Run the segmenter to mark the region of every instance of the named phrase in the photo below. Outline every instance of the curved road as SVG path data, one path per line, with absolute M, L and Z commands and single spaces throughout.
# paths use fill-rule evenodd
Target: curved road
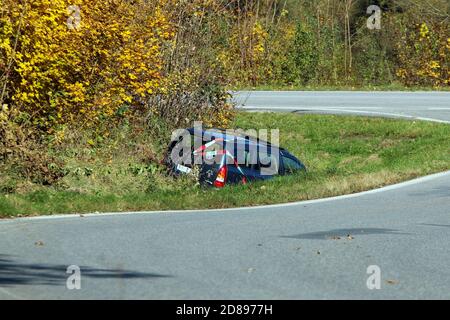
M 379 190 L 351 196 L 279 206 L 199 212 L 138 214 L 115 214 L 34 218 L 0 221 L 0 299 L 46 298 L 89 299 L 101 298 L 122 299 L 341 299 L 429 298 L 450 299 L 450 171 Z M 450 121 L 450 93 L 430 93 L 256 92 L 235 94 L 236 99 L 248 109 L 299 112 L 355 113 L 369 115 L 402 116 Z M 77 264 L 81 269 L 81 290 L 66 289 L 66 267 Z M 380 273 L 380 289 L 368 290 L 368 266 L 378 266 Z
M 234 95 L 235 102 L 244 109 L 250 110 L 254 110 L 286 112 L 310 112 L 328 113 L 357 114 L 371 116 L 379 116 L 412 119 L 435 120 L 439 122 L 450 122 L 450 92 L 333 92 L 297 92 L 293 91 L 281 92 L 275 92 L 259 91 L 257 92 L 239 92 Z

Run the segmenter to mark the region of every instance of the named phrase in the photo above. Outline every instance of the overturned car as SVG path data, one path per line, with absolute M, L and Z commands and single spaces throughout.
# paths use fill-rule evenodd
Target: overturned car
M 182 175 L 195 175 L 201 184 L 221 188 L 230 184 L 245 184 L 257 180 L 266 180 L 281 175 L 287 175 L 306 169 L 305 165 L 288 151 L 276 145 L 246 133 L 241 130 L 204 129 L 200 127 L 180 130 L 174 133 L 167 152 L 166 163 L 171 173 L 177 176 Z

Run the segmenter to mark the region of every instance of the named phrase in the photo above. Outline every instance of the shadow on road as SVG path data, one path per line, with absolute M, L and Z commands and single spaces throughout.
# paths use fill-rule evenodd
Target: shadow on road
M 281 238 L 303 239 L 308 240 L 328 240 L 338 238 L 342 238 L 350 236 L 372 235 L 376 234 L 395 235 L 408 235 L 408 233 L 403 233 L 397 230 L 392 229 L 376 228 L 352 228 L 350 229 L 337 229 L 326 231 L 314 232 L 294 235 L 286 236 L 281 236 Z
M 66 273 L 68 265 L 36 264 L 20 263 L 12 260 L 12 256 L 0 254 L 0 287 L 8 287 L 20 285 L 64 285 L 70 274 Z M 134 271 L 118 269 L 101 269 L 84 266 L 80 266 L 82 277 L 92 278 L 109 279 L 113 278 L 122 279 L 130 279 L 137 278 L 141 279 L 150 278 L 167 278 L 172 276 L 153 273 L 145 273 Z

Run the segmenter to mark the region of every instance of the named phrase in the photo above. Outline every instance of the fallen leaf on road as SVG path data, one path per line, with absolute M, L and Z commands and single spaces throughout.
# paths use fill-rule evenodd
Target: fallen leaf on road
M 36 241 L 35 244 L 35 246 L 44 246 L 44 242 L 42 241 Z
M 391 285 L 395 285 L 399 283 L 399 281 L 395 280 L 386 280 L 386 283 Z

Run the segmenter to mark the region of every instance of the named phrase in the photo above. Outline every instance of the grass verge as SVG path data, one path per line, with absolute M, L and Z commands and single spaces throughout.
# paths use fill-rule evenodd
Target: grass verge
M 104 152 L 111 149 L 111 143 L 94 146 L 82 143 L 51 151 L 67 163 L 67 176 L 57 185 L 49 187 L 36 185 L 26 181 L 13 181 L 14 187 L 0 187 L 0 218 L 10 217 L 72 213 L 221 208 L 262 205 L 315 199 L 359 192 L 450 169 L 450 125 L 423 122 L 375 118 L 324 115 L 305 115 L 262 113 L 238 113 L 233 127 L 247 129 L 280 129 L 280 144 L 303 160 L 309 169 L 307 173 L 273 179 L 269 181 L 242 186 L 231 186 L 222 190 L 204 189 L 188 179 L 176 180 L 165 176 L 161 167 L 142 163 L 140 151 L 150 147 L 141 142 L 136 150 L 136 142 L 125 134 L 120 142 L 115 141 L 115 152 Z

